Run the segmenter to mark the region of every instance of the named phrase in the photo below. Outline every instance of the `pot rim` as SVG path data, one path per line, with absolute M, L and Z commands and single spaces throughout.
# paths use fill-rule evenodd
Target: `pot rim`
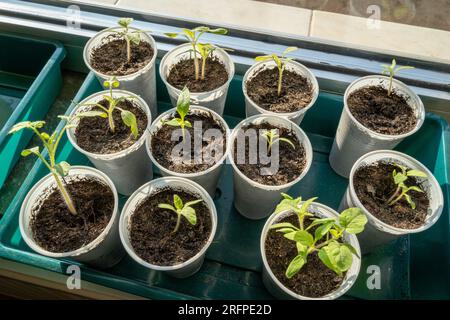
M 273 273 L 268 263 L 265 252 L 265 242 L 270 226 L 278 220 L 280 216 L 281 218 L 284 214 L 289 216 L 294 214 L 290 209 L 279 213 L 272 213 L 267 220 L 261 233 L 260 242 L 260 251 L 264 267 L 272 280 L 283 292 L 296 299 L 301 300 L 327 300 L 336 299 L 346 293 L 353 285 L 355 283 L 360 271 L 361 265 L 361 259 L 356 256 L 353 257 L 352 266 L 348 271 L 340 287 L 324 296 L 316 298 L 304 296 L 296 293 L 284 286 Z M 325 216 L 327 212 L 330 216 L 339 217 L 339 213 L 322 203 L 314 202 L 311 205 L 317 210 L 321 210 Z M 358 239 L 356 235 L 345 233 L 348 238 L 348 242 L 356 249 L 359 257 L 362 257 Z M 353 266 L 357 267 L 354 278 L 353 274 L 349 275 L 350 271 Z M 300 204 L 304 204 L 303 200 Z
M 241 121 L 232 131 L 229 141 L 227 152 L 228 159 L 233 168 L 234 172 L 237 172 L 242 179 L 248 183 L 261 189 L 272 191 L 283 190 L 281 189 L 289 188 L 304 178 L 304 177 L 309 171 L 313 161 L 313 151 L 311 143 L 304 131 L 296 124 L 292 121 L 279 115 L 259 114 L 247 118 Z M 296 134 L 297 138 L 304 148 L 307 162 L 305 167 L 298 177 L 290 182 L 282 185 L 265 185 L 255 181 L 246 176 L 243 172 L 240 171 L 235 162 L 233 157 L 235 139 L 238 132 L 243 126 L 252 123 L 257 119 L 268 120 L 269 124 L 271 120 L 275 119 L 278 121 L 284 122 L 289 128 L 290 126 L 292 132 Z M 295 131 L 298 129 L 299 133 Z
M 143 145 L 151 127 L 152 121 L 151 113 L 149 108 L 145 101 L 139 96 L 129 91 L 120 89 L 113 90 L 113 95 L 117 94 L 120 96 L 128 95 L 126 96 L 132 96 L 137 102 L 142 111 L 144 111 L 147 117 L 147 126 L 139 138 L 135 143 L 123 150 L 112 153 L 103 154 L 99 153 L 93 153 L 85 150 L 78 145 L 75 136 L 75 128 L 69 128 L 66 132 L 68 139 L 74 148 L 83 154 L 90 158 L 102 160 L 106 161 L 124 157 L 131 153 L 135 151 Z M 109 90 L 104 90 L 93 94 L 84 99 L 76 105 L 70 113 L 70 117 L 71 116 L 77 113 L 80 108 L 84 107 L 82 104 L 94 99 L 105 94 L 109 94 Z
M 147 268 L 159 271 L 174 271 L 179 270 L 189 265 L 204 255 L 212 243 L 216 233 L 218 220 L 217 211 L 214 203 L 208 192 L 195 182 L 186 178 L 171 176 L 166 176 L 152 180 L 146 183 L 136 190 L 127 200 L 122 209 L 119 222 L 119 233 L 122 244 L 127 252 L 134 261 Z M 212 225 L 210 236 L 200 251 L 195 254 L 194 256 L 183 262 L 175 265 L 169 266 L 154 265 L 144 260 L 136 254 L 130 242 L 130 246 L 126 245 L 125 237 L 129 237 L 129 232 L 128 228 L 129 224 L 127 219 L 135 212 L 129 212 L 129 206 L 134 197 L 135 197 L 145 189 L 149 188 L 153 185 L 160 183 L 171 188 L 171 182 L 176 181 L 186 185 L 186 187 L 180 187 L 190 193 L 190 191 L 187 186 L 192 187 L 195 193 L 201 196 L 203 200 L 209 208 Z M 155 191 L 161 188 L 155 187 Z M 146 198 L 150 196 L 147 194 Z
M 120 75 L 115 76 L 119 82 L 126 80 L 131 80 L 135 78 L 141 74 L 149 70 L 155 63 L 158 52 L 155 40 L 149 33 L 141 30 L 141 29 L 133 27 L 128 28 L 135 31 L 142 31 L 142 33 L 146 39 L 145 39 L 151 46 L 154 52 L 152 57 L 150 61 L 143 67 L 137 71 L 133 73 L 125 75 Z M 88 52 L 88 49 L 97 38 L 104 36 L 105 33 L 114 31 L 117 29 L 121 29 L 121 27 L 112 27 L 101 30 L 89 39 L 84 47 L 83 52 L 83 58 L 86 65 L 96 76 L 103 79 L 107 79 L 112 77 L 115 75 L 108 75 L 98 71 L 91 66 L 90 61 L 90 52 Z
M 408 97 L 412 100 L 417 100 L 417 114 L 416 118 L 417 122 L 415 127 L 411 131 L 398 135 L 391 135 L 379 133 L 371 129 L 366 127 L 354 117 L 350 110 L 347 102 L 349 96 L 352 92 L 353 87 L 357 84 L 362 81 L 373 79 L 378 79 L 382 81 L 389 81 L 389 77 L 381 75 L 369 75 L 362 77 L 358 78 L 351 83 L 346 89 L 344 95 L 344 109 L 347 114 L 352 121 L 360 130 L 377 139 L 382 140 L 399 140 L 407 137 L 413 134 L 419 130 L 423 124 L 425 119 L 425 109 L 422 101 L 418 95 L 413 91 L 404 83 L 397 79 L 393 78 L 393 84 L 402 88 L 406 92 Z
M 349 178 L 349 189 L 350 197 L 355 206 L 361 208 L 366 215 L 370 223 L 379 230 L 385 232 L 387 231 L 392 234 L 399 235 L 403 235 L 421 232 L 426 230 L 432 226 L 440 218 L 443 208 L 443 203 L 444 203 L 442 191 L 439 184 L 433 174 L 421 163 L 412 157 L 397 151 L 389 150 L 377 150 L 368 153 L 362 156 L 356 161 L 351 170 Z M 380 153 L 380 159 L 376 160 L 378 161 L 388 157 L 398 160 L 401 164 L 409 166 L 408 162 L 413 164 L 417 168 L 427 174 L 427 180 L 431 190 L 434 186 L 438 191 L 437 198 L 430 199 L 430 203 L 432 201 L 436 202 L 438 207 L 436 215 L 434 219 L 415 229 L 403 229 L 392 226 L 380 220 L 369 212 L 371 211 L 366 209 L 357 196 L 353 182 L 355 173 L 360 167 L 362 163 L 366 158 Z M 426 215 L 430 216 L 431 214 Z
M 259 67 L 264 64 L 269 63 L 266 61 L 261 61 L 254 64 L 248 69 L 244 75 L 242 83 L 242 88 L 244 95 L 245 99 L 256 109 L 261 113 L 264 114 L 280 116 L 291 118 L 293 118 L 307 112 L 315 103 L 317 101 L 319 94 L 319 85 L 317 79 L 310 69 L 304 65 L 294 60 L 290 60 L 287 64 L 291 64 L 303 70 L 308 76 L 299 75 L 304 77 L 311 82 L 313 95 L 312 99 L 308 105 L 297 111 L 284 113 L 280 112 L 275 112 L 265 109 L 261 107 L 248 96 L 247 92 L 246 85 L 249 80 L 249 76 L 251 72 Z
M 201 106 L 195 105 L 191 105 L 189 111 L 190 112 L 201 112 L 210 113 L 214 120 L 220 120 L 220 125 L 223 127 L 226 138 L 226 142 L 225 151 L 219 161 L 218 161 L 212 166 L 202 171 L 190 173 L 179 173 L 168 169 L 162 166 L 154 157 L 152 153 L 151 142 L 152 142 L 153 132 L 157 132 L 161 128 L 160 126 L 161 120 L 170 116 L 174 113 L 176 113 L 176 108 L 172 108 L 166 111 L 156 118 L 153 122 L 150 128 L 145 142 L 146 148 L 147 153 L 151 160 L 156 166 L 160 171 L 166 171 L 169 175 L 174 176 L 186 178 L 191 178 L 200 176 L 205 175 L 211 172 L 220 166 L 225 162 L 230 141 L 230 130 L 225 120 L 219 114 L 212 110 L 208 108 Z
M 69 172 L 73 170 L 89 171 L 93 172 L 95 177 L 99 179 L 101 178 L 106 185 L 111 189 L 114 197 L 114 206 L 112 215 L 107 225 L 97 238 L 85 245 L 75 250 L 59 253 L 47 251 L 38 245 L 33 238 L 28 237 L 27 232 L 25 232 L 24 219 L 26 214 L 26 208 L 31 196 L 38 190 L 41 185 L 49 179 L 53 179 L 53 176 L 49 173 L 39 180 L 30 190 L 27 194 L 22 204 L 19 216 L 19 227 L 22 237 L 27 245 L 34 251 L 42 255 L 54 258 L 74 258 L 91 251 L 98 247 L 104 240 L 110 232 L 118 214 L 118 193 L 111 179 L 105 174 L 99 170 L 88 166 L 72 166 Z
M 209 91 L 194 92 L 190 92 L 191 94 L 191 99 L 197 95 L 204 94 L 210 94 L 222 91 L 226 91 L 226 87 L 227 88 L 234 77 L 235 71 L 235 67 L 233 61 L 227 52 L 221 48 L 216 46 L 215 50 L 220 52 L 221 54 L 225 56 L 227 61 L 222 61 L 225 65 L 228 61 L 230 68 L 230 72 L 227 71 L 228 75 L 228 80 L 224 84 L 217 88 Z M 167 76 L 164 74 L 163 69 L 166 63 L 166 61 L 169 57 L 176 49 L 189 46 L 190 48 L 191 44 L 189 43 L 184 43 L 177 46 L 166 53 L 161 60 L 159 67 L 159 73 L 164 84 L 178 95 L 183 91 L 171 85 L 167 80 Z M 168 69 L 170 70 L 171 65 Z

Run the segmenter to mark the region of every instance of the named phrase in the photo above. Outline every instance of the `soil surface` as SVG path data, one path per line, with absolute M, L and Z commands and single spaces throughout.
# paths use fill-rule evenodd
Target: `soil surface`
M 265 69 L 256 74 L 254 77 L 247 81 L 246 85 L 247 93 L 251 100 L 255 102 L 259 106 L 269 111 L 280 113 L 288 113 L 300 110 L 307 106 L 311 101 L 313 96 L 312 87 L 306 78 L 294 72 L 287 70 L 283 71 L 281 96 L 278 96 L 278 85 L 279 73 L 277 68 L 273 68 L 271 69 Z
M 141 41 L 138 45 L 131 43 L 131 58 L 128 62 L 127 55 L 127 48 L 125 39 L 120 39 L 111 36 L 112 40 L 101 45 L 93 49 L 91 53 L 90 60 L 91 66 L 97 71 L 107 75 L 118 76 L 128 75 L 137 72 L 146 66 L 152 59 L 154 51 L 150 44 L 145 41 Z
M 49 193 L 34 210 L 32 219 L 30 224 L 36 243 L 47 251 L 59 253 L 68 252 L 81 248 L 96 239 L 107 226 L 112 216 L 114 205 L 114 197 L 110 188 L 105 184 L 95 179 L 83 177 L 72 181 L 68 181 L 67 190 L 71 197 L 77 211 L 77 215 L 74 215 L 69 212 L 65 203 L 60 193 L 59 189 L 53 189 Z
M 213 58 L 207 58 L 205 70 L 205 79 L 201 79 L 195 80 L 195 71 L 193 59 L 187 59 L 179 61 L 176 65 L 172 66 L 167 77 L 167 81 L 173 86 L 181 90 L 182 90 L 186 85 L 191 92 L 207 92 L 218 88 L 228 81 L 228 73 L 224 65 L 220 60 Z M 199 60 L 200 69 L 201 71 L 201 60 Z
M 177 232 L 173 233 L 177 220 L 177 215 L 170 210 L 158 208 L 158 204 L 166 203 L 173 205 L 173 195 L 176 194 L 182 199 L 183 203 L 199 199 L 199 197 L 182 190 L 162 189 L 152 196 L 147 198 L 140 203 L 132 215 L 130 226 L 130 241 L 133 249 L 139 257 L 148 262 L 155 265 L 168 266 L 180 264 L 186 261 L 198 253 L 205 245 L 211 233 L 212 225 L 211 214 L 204 201 L 191 206 L 196 211 L 197 221 L 196 225 L 192 225 L 182 216 L 179 228 Z
M 263 123 L 258 125 L 250 125 L 242 128 L 242 130 L 253 129 L 257 130 L 257 143 L 251 143 L 252 147 L 250 150 L 250 144 L 247 137 L 245 140 L 245 163 L 239 165 L 237 155 L 237 142 L 234 143 L 234 150 L 233 154 L 236 165 L 243 174 L 252 180 L 265 185 L 282 185 L 291 182 L 301 175 L 306 165 L 306 153 L 304 148 L 293 132 L 285 128 L 273 126 L 267 123 Z M 265 130 L 274 129 L 278 129 L 279 136 L 290 140 L 294 144 L 295 149 L 289 144 L 285 142 L 275 142 L 279 147 L 279 166 L 277 171 L 273 174 L 264 174 L 263 168 L 269 168 L 271 163 L 263 163 L 259 157 L 256 164 L 250 164 L 250 159 L 249 154 L 255 146 L 259 146 L 259 139 L 267 140 L 260 135 Z M 269 154 L 269 157 L 273 155 Z
M 183 159 L 183 155 L 182 150 L 173 157 L 172 153 L 175 148 L 183 145 L 183 141 L 182 135 L 177 140 L 172 140 L 172 134 L 174 130 L 181 130 L 180 127 L 176 127 L 167 125 L 163 125 L 157 132 L 153 134 L 151 143 L 152 153 L 157 162 L 165 168 L 175 172 L 186 173 L 202 172 L 213 166 L 226 152 L 226 135 L 222 127 L 208 114 L 189 114 L 184 118 L 191 123 L 192 128 L 185 128 L 186 139 L 190 137 L 190 141 L 186 140 L 186 144 L 189 141 L 191 150 L 189 159 Z M 205 135 L 205 131 L 215 129 L 222 131 L 222 136 L 216 139 L 212 136 Z M 201 143 L 201 148 L 196 153 L 194 142 L 196 137 Z M 200 131 L 200 128 L 195 129 L 195 122 L 203 124 Z M 221 150 L 222 152 L 214 153 L 215 150 Z M 170 121 L 173 117 L 166 119 Z M 200 159 L 197 162 L 196 157 Z
M 355 173 L 353 180 L 355 190 L 358 198 L 367 210 L 377 218 L 382 221 L 394 227 L 405 229 L 415 229 L 421 226 L 425 223 L 429 201 L 427 194 L 413 191 L 408 192 L 417 207 L 413 210 L 404 198 L 400 200 L 390 207 L 387 203 L 388 199 L 395 193 L 396 186 L 393 180 L 392 173 L 394 169 L 398 172 L 399 168 L 392 164 L 380 162 L 375 164 L 359 168 Z M 415 177 L 410 177 L 404 182 L 408 186 L 416 186 L 424 190 L 424 189 Z
M 415 128 L 417 120 L 412 109 L 408 104 L 404 97 L 400 96 L 392 91 L 390 98 L 387 94 L 387 90 L 380 86 L 371 86 L 357 90 L 348 97 L 348 106 L 353 116 L 366 127 L 381 134 L 394 135 L 406 134 Z
M 265 248 L 266 258 L 271 270 L 277 279 L 285 286 L 294 292 L 303 296 L 314 298 L 321 297 L 330 293 L 338 289 L 342 283 L 345 276 L 345 272 L 342 276 L 337 275 L 334 271 L 330 270 L 320 259 L 317 253 L 312 253 L 308 255 L 307 262 L 298 273 L 289 279 L 285 276 L 285 272 L 292 259 L 296 257 L 298 253 L 295 242 L 285 238 L 282 233 L 270 230 L 265 241 Z M 297 217 L 293 215 L 277 221 L 277 223 L 288 222 L 298 226 Z M 305 223 L 305 227 L 309 226 L 310 222 L 306 218 Z M 315 232 L 315 227 L 313 227 L 311 232 Z
M 126 149 L 130 147 L 139 139 L 146 129 L 148 120 L 146 114 L 130 100 L 123 100 L 117 106 L 131 112 L 136 116 L 139 134 L 136 140 L 129 127 L 125 125 L 121 117 L 121 111 L 116 108 L 113 112 L 113 116 L 115 127 L 115 132 L 111 133 L 108 118 L 96 117 L 88 117 L 82 118 L 75 130 L 75 135 L 78 146 L 87 151 L 92 153 L 105 154 L 115 153 Z M 107 108 L 108 108 L 109 102 L 104 99 L 98 103 Z M 98 107 L 94 107 L 90 110 L 103 111 Z

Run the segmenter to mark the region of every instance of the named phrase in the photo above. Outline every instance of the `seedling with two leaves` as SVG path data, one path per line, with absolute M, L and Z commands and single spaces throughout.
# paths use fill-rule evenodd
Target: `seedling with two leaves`
M 316 218 L 315 215 L 308 210 L 310 205 L 318 198 L 314 197 L 303 202 L 301 196 L 295 199 L 287 194 L 282 194 L 284 198 L 277 206 L 274 213 L 278 214 L 287 210 L 292 211 L 297 215 L 298 225 L 294 225 L 288 222 L 277 223 L 269 227 L 283 234 L 285 238 L 296 243 L 297 254 L 290 263 L 285 272 L 286 277 L 290 279 L 301 270 L 303 266 L 307 263 L 308 255 L 316 251 L 320 259 L 326 266 L 337 274 L 341 276 L 351 267 L 353 260 L 353 255 L 357 256 L 357 252 L 355 248 L 349 244 L 340 241 L 345 233 L 356 234 L 363 232 L 367 219 L 360 208 L 350 208 L 343 211 L 338 218 Z M 305 228 L 305 217 L 312 222 Z M 316 229 L 312 233 L 312 228 Z
M 190 103 L 190 91 L 186 86 L 181 92 L 178 97 L 176 110 L 179 116 L 180 117 L 175 117 L 168 121 L 162 121 L 163 125 L 167 125 L 181 128 L 182 132 L 183 142 L 185 139 L 185 128 L 189 128 L 192 127 L 191 123 L 185 119 L 186 115 L 189 113 Z
M 391 96 L 392 92 L 393 79 L 396 74 L 400 71 L 403 70 L 414 69 L 414 67 L 410 66 L 396 66 L 396 61 L 397 60 L 393 59 L 391 65 L 382 64 L 382 70 L 383 68 L 382 74 L 390 76 L 389 77 L 388 97 L 389 96 Z
M 275 63 L 277 67 L 279 72 L 278 80 L 277 93 L 279 97 L 281 95 L 282 87 L 282 81 L 283 73 L 285 69 L 287 64 L 292 60 L 292 58 L 288 58 L 287 55 L 288 54 L 294 51 L 298 50 L 298 48 L 296 47 L 290 47 L 286 48 L 281 57 L 277 56 L 276 54 L 272 54 L 263 56 L 259 56 L 254 59 L 257 61 L 268 61 L 273 60 Z
M 142 33 L 145 33 L 145 31 L 139 30 L 130 30 L 130 28 L 129 28 L 131 24 L 134 20 L 133 18 L 120 18 L 118 21 L 118 25 L 123 28 L 121 30 L 113 31 L 116 33 L 126 41 L 127 59 L 129 63 L 131 59 L 131 44 L 139 45 L 142 40 L 141 37 Z
M 271 129 L 269 130 L 265 130 L 262 134 L 261 132 L 261 137 L 262 137 L 267 140 L 268 146 L 268 151 L 270 154 L 272 147 L 272 145 L 276 143 L 284 142 L 288 144 L 295 150 L 295 146 L 292 141 L 287 138 L 281 137 L 280 137 L 278 133 L 279 129 Z
M 108 103 L 108 107 L 105 107 L 99 103 L 86 103 L 82 106 L 94 106 L 99 108 L 105 112 L 98 112 L 97 115 L 103 118 L 108 118 L 109 127 L 111 132 L 114 133 L 116 128 L 113 116 L 115 109 L 118 109 L 121 113 L 121 118 L 124 124 L 129 127 L 134 138 L 136 140 L 139 134 L 136 117 L 132 112 L 121 108 L 117 105 L 121 102 L 128 99 L 132 100 L 134 98 L 130 96 L 122 96 L 115 98 L 113 92 L 113 88 L 118 88 L 120 84 L 116 77 L 113 77 L 109 80 L 105 81 L 103 85 L 109 89 L 109 95 L 103 95 L 103 97 Z
M 422 172 L 423 171 L 413 169 L 409 170 L 405 167 L 398 164 L 394 164 L 401 170 L 398 172 L 394 169 L 392 173 L 393 178 L 394 182 L 397 187 L 395 191 L 392 195 L 387 201 L 388 205 L 391 206 L 393 205 L 403 198 L 406 200 L 413 210 L 416 208 L 416 204 L 411 198 L 411 197 L 408 193 L 410 190 L 422 193 L 425 192 L 416 186 L 411 186 L 409 187 L 405 185 L 405 181 L 410 177 L 420 177 L 425 178 L 427 177 L 426 173 Z
M 207 57 L 217 48 L 209 43 L 203 44 L 199 43 L 200 37 L 205 33 L 209 33 L 213 34 L 224 35 L 228 33 L 227 29 L 221 28 L 211 29 L 205 26 L 200 26 L 193 29 L 189 29 L 183 28 L 181 33 L 165 33 L 166 36 L 173 38 L 180 36 L 184 37 L 191 45 L 191 50 L 194 54 L 193 56 L 195 76 L 195 80 L 204 79 L 205 75 L 205 71 L 206 61 Z M 202 59 L 202 66 L 200 71 L 199 61 L 196 53 L 199 53 Z
M 176 193 L 173 196 L 173 204 L 158 204 L 158 207 L 162 209 L 166 209 L 171 211 L 177 214 L 177 220 L 175 228 L 172 232 L 175 233 L 178 231 L 180 224 L 182 215 L 188 222 L 192 225 L 196 225 L 197 221 L 196 211 L 191 207 L 194 205 L 203 201 L 202 199 L 195 200 L 184 203 L 180 197 Z
M 25 129 L 31 130 L 39 137 L 42 142 L 44 147 L 47 151 L 48 161 L 45 157 L 45 154 L 41 153 L 39 146 L 22 150 L 21 155 L 25 157 L 34 154 L 40 159 L 49 170 L 52 175 L 68 209 L 71 214 L 76 215 L 77 213 L 72 200 L 65 186 L 64 178 L 69 172 L 70 168 L 70 164 L 65 161 L 56 162 L 56 153 L 60 142 L 63 135 L 67 129 L 75 127 L 74 120 L 84 117 L 93 117 L 98 116 L 102 112 L 94 111 L 88 111 L 86 112 L 80 113 L 71 118 L 67 117 L 60 117 L 61 119 L 66 120 L 66 124 L 60 131 L 56 130 L 50 135 L 47 133 L 40 131 L 46 123 L 43 121 L 35 121 L 33 122 L 27 121 L 15 124 L 9 131 L 9 134 L 13 134 Z

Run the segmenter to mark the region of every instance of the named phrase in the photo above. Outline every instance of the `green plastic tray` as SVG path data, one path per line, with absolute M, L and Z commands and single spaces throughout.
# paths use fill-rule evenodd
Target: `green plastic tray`
M 175 279 L 158 272 L 150 271 L 135 263 L 127 256 L 114 268 L 101 271 L 82 265 L 82 279 L 133 294 L 155 299 L 211 298 L 216 299 L 262 299 L 271 298 L 261 282 L 261 260 L 259 252 L 259 237 L 264 221 L 251 221 L 240 216 L 233 207 L 232 175 L 230 164 L 226 166 L 220 181 L 215 202 L 218 210 L 219 222 L 215 240 L 207 253 L 207 258 L 201 270 L 189 279 Z M 417 238 L 405 237 L 395 241 L 373 253 L 363 257 L 361 271 L 356 284 L 344 298 L 375 299 L 406 299 L 417 295 L 450 297 L 450 290 L 446 286 L 448 275 L 449 257 L 448 209 L 447 205 L 439 223 Z M 316 104 L 308 113 L 301 125 L 310 138 L 314 151 L 314 159 L 311 169 L 300 185 L 292 190 L 292 194 L 309 197 L 318 195 L 322 202 L 336 209 L 347 186 L 347 180 L 335 174 L 328 164 L 328 155 L 342 108 L 342 96 L 329 93 L 322 92 Z M 22 240 L 18 226 L 18 218 L 20 207 L 27 192 L 47 171 L 40 161 L 36 163 L 7 211 L 0 226 L 0 257 L 35 266 L 60 273 L 65 273 L 67 267 L 74 262 L 51 259 L 32 252 Z M 435 115 L 428 114 L 422 129 L 399 146 L 398 149 L 419 159 L 434 173 L 445 191 L 445 200 L 449 199 L 448 187 L 446 149 L 447 123 Z M 244 102 L 241 87 L 243 78 L 237 75 L 230 86 L 225 113 L 225 117 L 231 128 L 235 126 L 244 115 Z M 68 141 L 64 139 L 58 158 L 67 160 L 72 164 L 90 165 L 89 161 L 72 147 Z M 368 290 L 366 285 L 367 277 L 366 268 L 370 265 L 378 265 L 381 270 L 381 290 Z M 78 101 L 101 89 L 93 74 L 89 74 L 74 100 Z M 167 92 L 159 78 L 158 85 L 158 94 L 161 110 L 169 108 Z M 426 259 L 436 264 L 434 272 L 425 273 L 411 265 Z M 427 244 L 436 245 L 436 252 L 445 247 L 439 254 L 430 255 L 430 250 L 424 250 Z M 121 205 L 127 199 L 122 196 Z M 427 284 L 416 288 L 422 282 Z M 416 241 L 424 241 L 419 246 Z
M 60 64 L 65 56 L 65 49 L 60 43 L 21 37 L 0 33 L 0 155 L 1 168 L 0 173 L 0 188 L 2 187 L 12 169 L 20 156 L 20 151 L 27 145 L 31 138 L 31 132 L 22 132 L 12 136 L 7 135 L 9 128 L 14 124 L 21 121 L 43 119 L 60 90 L 62 83 Z

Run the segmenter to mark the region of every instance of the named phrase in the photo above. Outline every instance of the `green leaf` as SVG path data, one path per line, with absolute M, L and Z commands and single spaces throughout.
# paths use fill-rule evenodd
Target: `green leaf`
M 188 206 L 189 206 L 189 207 L 194 205 L 203 201 L 202 199 L 197 199 L 199 200 L 188 201 L 190 202 L 185 203 L 184 207 L 185 205 L 185 207 Z
M 360 258 L 360 257 L 356 249 L 351 245 L 347 243 L 343 243 L 342 245 L 347 247 L 352 253 L 353 254 L 359 258 Z
M 333 223 L 337 220 L 334 218 L 322 218 L 320 219 L 313 219 L 312 223 L 308 226 L 308 230 L 309 229 L 317 225 L 324 224 L 329 222 L 333 222 Z
M 408 187 L 407 190 L 408 191 L 412 190 L 418 192 L 423 193 L 424 191 L 418 187 L 416 186 L 410 186 L 412 187 Z
M 168 121 L 163 121 L 163 124 L 166 125 L 177 127 L 180 126 L 180 119 L 178 118 L 174 118 Z
M 307 212 L 309 207 L 318 197 L 314 197 L 309 199 L 305 201 L 304 201 L 300 208 L 301 212 Z
M 226 35 L 228 32 L 228 30 L 224 28 L 217 28 L 215 29 L 210 29 L 206 32 L 219 35 Z
M 345 210 L 340 214 L 339 219 L 339 223 L 341 227 L 345 229 L 345 231 L 351 234 L 356 234 L 362 232 L 367 221 L 367 217 L 366 217 L 363 212 L 360 208 L 352 207 L 354 208 L 349 208 Z
M 336 241 L 331 241 L 328 245 L 322 248 L 319 252 L 319 257 L 325 265 L 337 273 L 342 275 L 342 272 L 347 271 L 351 267 L 353 260 L 352 253 L 348 247 L 340 244 Z
M 195 36 L 195 35 L 194 31 L 184 28 L 182 30 L 186 36 L 192 40 L 194 40 Z
M 294 149 L 295 149 L 295 145 L 288 139 L 283 137 L 278 138 L 279 141 L 282 141 L 287 143 Z
M 294 231 L 294 232 L 285 233 L 284 236 L 287 239 L 292 241 L 296 241 L 294 240 L 295 234 L 298 231 Z
M 10 129 L 8 133 L 11 134 L 15 133 L 21 130 L 26 128 L 33 129 L 38 129 L 42 128 L 45 124 L 45 121 L 35 121 L 33 122 L 29 121 L 25 121 L 16 124 Z
M 188 114 L 189 110 L 190 102 L 190 93 L 188 87 L 183 87 L 185 88 L 181 91 L 177 101 L 177 111 L 181 118 L 184 119 L 184 117 Z
M 291 261 L 287 269 L 285 274 L 287 278 L 291 278 L 297 273 L 298 273 L 305 264 L 306 263 L 306 259 L 305 256 L 301 255 L 298 255 Z
M 40 154 L 39 147 L 37 146 L 29 149 L 26 149 L 22 150 L 21 155 L 21 156 L 26 157 L 31 154 L 39 155 Z
M 70 164 L 65 161 L 62 161 L 56 165 L 55 168 L 58 174 L 64 177 L 65 176 L 69 173 L 71 167 Z
M 274 212 L 276 214 L 280 213 L 284 211 L 291 210 L 298 210 L 297 204 L 298 204 L 297 200 L 285 199 L 283 199 L 277 206 Z
M 183 207 L 183 202 L 181 198 L 176 194 L 173 195 L 173 200 L 175 207 L 177 210 L 181 210 Z
M 98 116 L 103 118 L 107 118 L 108 117 L 107 113 L 106 113 L 102 111 L 84 111 L 86 112 L 81 112 L 76 114 L 75 116 L 79 118 L 88 117 L 94 117 Z
M 167 37 L 174 38 L 176 38 L 178 35 L 178 33 L 164 33 Z
M 299 229 L 290 223 L 286 222 L 283 222 L 281 223 L 274 224 L 270 226 L 270 229 L 289 228 L 296 230 L 298 230 Z
M 426 173 L 422 171 L 413 169 L 414 170 L 411 170 L 407 171 L 407 176 L 422 177 L 427 177 Z
M 120 18 L 118 21 L 118 25 L 122 26 L 120 27 L 128 28 L 128 26 L 132 23 L 134 19 L 132 18 Z
M 283 56 L 284 58 L 287 54 L 292 52 L 298 50 L 298 47 L 292 46 L 294 47 L 287 47 L 283 53 Z
M 408 194 L 404 193 L 404 196 L 406 200 L 413 210 L 416 208 L 416 204 L 415 203 Z
M 278 232 L 280 232 L 285 234 L 288 233 L 294 232 L 298 230 L 297 229 L 291 228 L 279 228 L 275 231 Z
M 192 127 L 191 123 L 189 121 L 185 120 L 184 122 L 184 126 L 189 128 Z
M 314 241 L 313 236 L 306 231 L 302 230 L 298 231 L 296 231 L 293 237 L 293 240 L 305 246 L 309 247 L 313 245 Z
M 282 67 L 282 62 L 278 56 L 274 54 L 271 55 L 273 59 L 277 65 L 278 69 L 281 69 Z
M 263 61 L 267 61 L 272 60 L 272 56 L 266 55 L 264 56 L 259 56 L 255 57 L 255 61 L 259 61 L 257 62 Z
M 394 178 L 394 183 L 398 185 L 399 184 L 405 182 L 407 180 L 407 176 L 401 173 L 397 173 L 393 178 Z
M 333 226 L 335 222 L 333 221 L 328 222 L 321 225 L 315 230 L 315 236 L 314 240 L 317 241 L 324 237 L 330 230 Z
M 137 121 L 135 115 L 131 112 L 127 110 L 121 110 L 121 117 L 125 125 L 126 125 L 131 128 L 131 132 L 136 140 L 139 134 L 137 125 Z
M 195 225 L 196 225 L 197 221 L 196 213 L 194 209 L 192 207 L 186 206 L 179 212 L 188 220 L 190 224 Z
M 139 45 L 141 40 L 141 36 L 139 32 L 131 32 L 133 33 L 129 33 L 126 35 L 130 41 L 131 42 L 136 45 Z
M 177 212 L 175 208 L 172 205 L 163 203 L 164 204 L 158 204 L 158 208 L 170 210 L 176 212 Z

